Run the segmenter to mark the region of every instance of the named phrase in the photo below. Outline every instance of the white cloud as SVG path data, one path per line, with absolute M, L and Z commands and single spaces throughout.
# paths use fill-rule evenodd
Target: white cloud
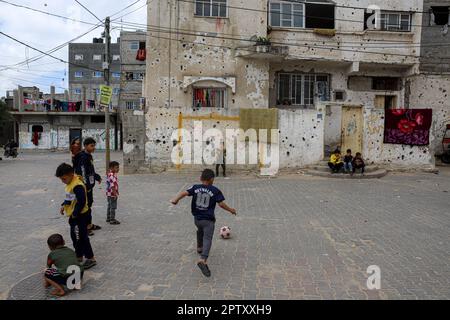
M 0 2 L 0 31 L 43 51 L 47 51 L 88 31 L 92 26 L 78 22 L 70 21 L 6 4 Z M 67 76 L 68 66 L 49 57 L 18 67 L 21 69 L 11 69 L 4 71 L 2 66 L 10 66 L 40 54 L 33 50 L 0 35 L 0 97 L 5 95 L 5 91 L 15 89 L 18 84 L 28 86 L 35 84 L 45 92 L 49 92 L 49 87 L 44 85 L 54 85 L 58 87 L 68 87 Z M 8 0 L 9 2 L 30 7 L 51 13 L 96 24 L 98 20 L 81 7 L 73 0 Z M 136 1 L 132 0 L 113 1 L 109 0 L 79 0 L 101 19 L 115 13 Z M 123 20 L 146 24 L 146 6 L 127 16 Z M 75 42 L 91 42 L 93 37 L 100 37 L 104 27 L 100 27 Z M 61 59 L 68 60 L 68 46 L 52 54 Z M 137 9 L 145 4 L 147 0 L 142 0 L 114 18 Z M 117 30 L 112 32 L 113 40 L 121 33 Z M 57 89 L 60 93 L 62 88 Z

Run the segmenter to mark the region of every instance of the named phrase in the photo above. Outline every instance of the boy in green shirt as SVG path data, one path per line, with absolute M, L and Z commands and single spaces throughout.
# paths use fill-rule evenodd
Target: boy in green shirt
M 45 288 L 52 286 L 56 289 L 50 293 L 53 295 L 61 297 L 65 294 L 64 286 L 68 286 L 69 279 L 77 269 L 81 272 L 79 279 L 74 279 L 81 281 L 83 274 L 83 268 L 76 256 L 75 252 L 71 249 L 66 247 L 62 235 L 58 234 L 54 234 L 48 238 L 47 243 L 51 251 L 47 258 L 47 269 L 45 270 L 44 281 Z M 80 289 L 80 283 L 75 283 L 75 287 L 79 287 L 76 289 Z

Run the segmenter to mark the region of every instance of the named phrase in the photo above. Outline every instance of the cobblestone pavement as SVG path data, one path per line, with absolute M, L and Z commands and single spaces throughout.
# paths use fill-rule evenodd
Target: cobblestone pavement
M 94 222 L 104 227 L 91 238 L 98 265 L 86 273 L 83 291 L 72 293 L 63 299 L 429 299 L 450 299 L 450 169 L 443 169 L 439 175 L 422 173 L 410 174 L 392 174 L 380 180 L 364 180 L 332 181 L 300 175 L 287 175 L 272 179 L 262 179 L 251 176 L 232 176 L 230 180 L 217 179 L 216 183 L 223 191 L 230 204 L 239 210 L 236 218 L 218 210 L 217 228 L 225 224 L 232 228 L 233 239 L 221 240 L 216 234 L 209 262 L 213 277 L 204 278 L 195 264 L 198 257 L 195 251 L 195 231 L 187 200 L 175 208 L 167 201 L 175 194 L 197 181 L 197 176 L 192 174 L 173 174 L 121 176 L 118 218 L 123 223 L 119 226 L 105 225 L 106 205 L 103 187 L 95 191 Z M 21 280 L 43 269 L 47 253 L 46 238 L 54 232 L 62 233 L 71 247 L 67 221 L 57 213 L 63 197 L 63 185 L 54 175 L 56 165 L 70 159 L 66 153 L 25 153 L 16 160 L 0 161 L 0 297 L 5 299 L 10 288 Z M 366 271 L 371 264 L 381 267 L 381 291 L 368 291 L 366 284 L 368 276 Z M 103 167 L 103 154 L 96 154 L 96 167 Z M 112 156 L 120 160 L 120 153 Z

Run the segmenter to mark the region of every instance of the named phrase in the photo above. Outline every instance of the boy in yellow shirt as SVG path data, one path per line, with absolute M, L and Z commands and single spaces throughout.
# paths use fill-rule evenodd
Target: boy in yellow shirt
M 333 154 L 331 155 L 330 160 L 328 164 L 333 173 L 339 173 L 343 167 L 344 166 L 344 162 L 342 161 L 341 154 L 340 150 L 335 150 Z
M 65 214 L 69 217 L 70 233 L 78 260 L 82 262 L 84 256 L 86 259 L 83 265 L 84 271 L 96 265 L 96 261 L 94 255 L 88 235 L 88 229 L 89 209 L 87 201 L 87 190 L 80 176 L 74 174 L 74 168 L 68 164 L 64 163 L 56 169 L 56 177 L 60 178 L 62 182 L 67 186 L 65 187 L 66 197 L 64 203 L 62 203 L 60 211 L 61 215 Z

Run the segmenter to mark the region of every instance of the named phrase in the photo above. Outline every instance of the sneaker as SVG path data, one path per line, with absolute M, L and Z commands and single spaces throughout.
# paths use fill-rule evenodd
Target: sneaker
M 120 223 L 118 220 L 114 219 L 110 221 L 110 224 L 113 225 L 119 225 Z
M 97 263 L 96 261 L 91 259 L 87 259 L 83 264 L 84 271 L 85 270 L 87 270 L 95 266 Z
M 88 230 L 88 236 L 94 236 L 95 234 L 92 230 Z
M 208 265 L 202 262 L 200 262 L 197 264 L 200 269 L 202 272 L 204 276 L 209 277 L 211 276 L 211 273 L 208 267 Z

